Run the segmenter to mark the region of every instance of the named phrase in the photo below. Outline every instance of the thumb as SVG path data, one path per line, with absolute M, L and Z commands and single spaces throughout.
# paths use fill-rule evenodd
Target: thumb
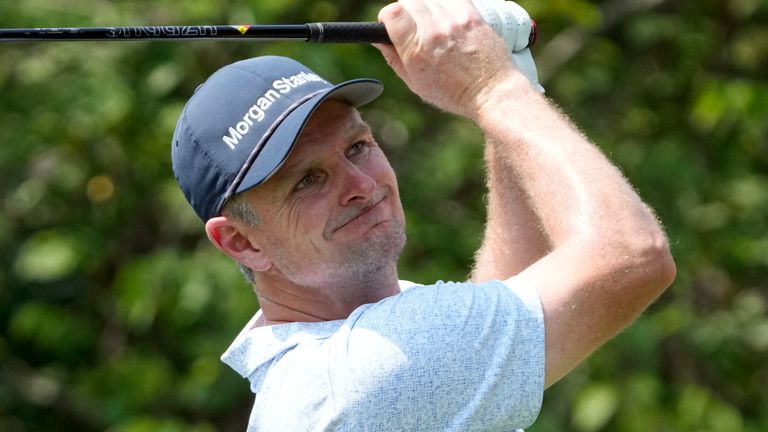
M 415 30 L 412 20 L 409 20 L 403 8 L 398 2 L 389 4 L 380 10 L 378 17 L 379 21 L 384 24 L 392 44 L 373 44 L 373 46 L 379 50 L 388 64 L 401 79 L 406 80 L 407 76 L 400 54 L 397 49 L 398 44 L 402 43 L 402 39 L 407 35 L 411 35 Z

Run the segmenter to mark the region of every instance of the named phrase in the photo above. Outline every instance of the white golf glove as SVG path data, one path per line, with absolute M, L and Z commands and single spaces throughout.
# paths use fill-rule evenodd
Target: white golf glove
M 543 93 L 544 89 L 539 82 L 537 70 L 529 48 L 531 35 L 534 30 L 534 24 L 526 11 L 515 2 L 504 0 L 472 0 L 475 6 L 483 18 L 506 43 L 510 50 L 513 61 L 518 69 L 526 76 L 535 89 Z

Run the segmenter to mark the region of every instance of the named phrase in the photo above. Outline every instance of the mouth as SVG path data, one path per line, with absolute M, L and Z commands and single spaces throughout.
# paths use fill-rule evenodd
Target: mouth
M 363 219 L 367 215 L 373 211 L 381 202 L 385 200 L 386 195 L 380 197 L 372 203 L 364 207 L 351 215 L 347 218 L 343 218 L 341 223 L 333 228 L 330 232 L 333 233 L 358 221 Z

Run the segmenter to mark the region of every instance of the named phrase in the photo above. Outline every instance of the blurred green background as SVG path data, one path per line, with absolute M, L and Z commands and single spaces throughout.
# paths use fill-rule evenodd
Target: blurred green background
M 0 45 L 0 431 L 244 431 L 252 400 L 247 384 L 217 359 L 257 307 L 254 296 L 233 265 L 206 242 L 202 226 L 177 190 L 169 164 L 170 136 L 185 99 L 214 70 L 232 61 L 266 53 L 293 56 L 333 81 L 371 75 L 385 82 L 386 94 L 363 111 L 398 171 L 408 219 L 409 244 L 402 261 L 401 277 L 421 282 L 465 278 L 480 240 L 484 217 L 480 133 L 470 124 L 423 105 L 391 72 L 376 50 L 368 46 L 208 41 L 201 42 L 49 43 Z M 764 0 L 699 1 L 611 0 L 595 3 L 578 0 L 520 1 L 538 22 L 541 36 L 534 52 L 547 93 L 618 164 L 665 223 L 679 268 L 677 281 L 645 315 L 547 393 L 540 418 L 530 431 L 768 431 L 768 3 Z M 0 27 L 274 23 L 375 20 L 383 2 L 274 0 L 266 1 L 178 1 L 33 0 L 0 3 Z

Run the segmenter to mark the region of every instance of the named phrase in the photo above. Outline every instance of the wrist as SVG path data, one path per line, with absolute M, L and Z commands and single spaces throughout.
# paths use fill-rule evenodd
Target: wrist
M 468 117 L 482 128 L 489 122 L 501 120 L 508 122 L 519 117 L 534 108 L 529 105 L 543 96 L 535 89 L 527 78 L 519 71 L 514 69 L 492 85 L 488 85 L 479 90 L 475 98 L 474 106 Z

